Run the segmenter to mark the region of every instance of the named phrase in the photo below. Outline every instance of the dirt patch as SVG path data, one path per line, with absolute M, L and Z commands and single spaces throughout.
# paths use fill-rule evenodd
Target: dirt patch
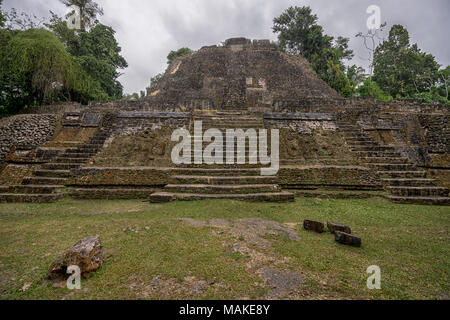
M 269 236 L 276 236 L 274 237 L 286 236 L 293 241 L 299 241 L 300 239 L 295 229 L 296 224 L 281 224 L 277 222 L 256 218 L 248 218 L 236 220 L 213 219 L 205 221 L 200 221 L 188 218 L 180 218 L 179 220 L 187 223 L 195 227 L 208 227 L 222 228 L 232 235 L 245 242 L 264 249 L 272 246 L 271 241 L 263 237 Z
M 270 292 L 266 296 L 271 299 L 276 299 L 286 297 L 291 294 L 299 292 L 299 287 L 300 289 L 305 278 L 306 277 L 298 272 L 288 270 L 284 271 L 277 270 L 270 268 L 264 268 L 260 270 L 260 276 L 270 288 Z
M 273 221 L 256 218 L 250 218 L 235 220 L 213 219 L 205 221 L 200 221 L 189 218 L 181 218 L 180 220 L 194 227 L 213 227 L 213 232 L 217 234 L 221 234 L 225 233 L 232 236 L 233 241 L 223 243 L 225 251 L 237 252 L 245 257 L 245 266 L 250 272 L 258 274 L 268 291 L 267 295 L 262 298 L 273 299 L 285 299 L 294 296 L 298 297 L 303 289 L 302 284 L 305 278 L 300 272 L 287 269 L 291 261 L 291 258 L 277 255 L 274 251 L 273 244 L 282 237 L 285 237 L 291 241 L 299 241 L 301 240 L 296 231 L 297 223 L 287 223 L 283 224 Z

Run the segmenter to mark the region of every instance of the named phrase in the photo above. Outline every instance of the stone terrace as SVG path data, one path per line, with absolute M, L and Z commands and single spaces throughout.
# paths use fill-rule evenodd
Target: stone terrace
M 223 198 L 257 201 L 292 201 L 294 196 L 355 197 L 383 196 L 395 202 L 449 205 L 448 189 L 450 185 L 449 156 L 449 108 L 441 104 L 425 105 L 413 100 L 404 100 L 385 103 L 367 99 L 344 99 L 317 77 L 305 59 L 280 52 L 268 40 L 228 39 L 223 46 L 205 47 L 193 54 L 176 59 L 169 67 L 158 85 L 142 100 L 122 102 L 96 102 L 86 106 L 72 103 L 28 109 L 27 113 L 0 119 L 0 202 L 51 202 L 66 195 L 78 198 L 141 198 L 156 201 L 189 200 Z M 260 176 L 260 165 L 174 165 L 170 156 L 174 143 L 170 135 L 176 127 L 192 131 L 193 122 L 203 121 L 204 128 L 280 129 L 280 167 L 278 175 L 271 177 Z

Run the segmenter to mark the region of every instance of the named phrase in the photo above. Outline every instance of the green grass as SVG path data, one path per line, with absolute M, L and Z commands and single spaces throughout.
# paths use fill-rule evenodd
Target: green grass
M 65 199 L 52 204 L 0 204 L 0 299 L 217 299 L 262 298 L 269 290 L 254 271 L 248 268 L 249 257 L 231 250 L 232 244 L 243 240 L 213 227 L 194 227 L 177 219 L 182 217 L 203 220 L 214 218 L 233 219 L 254 217 L 285 223 L 300 223 L 296 229 L 301 240 L 297 242 L 282 236 L 268 236 L 273 246 L 270 253 L 280 260 L 287 256 L 284 268 L 300 272 L 308 278 L 303 284 L 301 297 L 311 299 L 433 299 L 450 296 L 450 207 L 441 207 L 394 204 L 382 199 L 358 200 L 325 200 L 300 198 L 295 203 L 279 204 L 224 201 L 180 202 L 164 204 L 151 204 L 138 201 L 82 201 Z M 65 288 L 54 288 L 44 281 L 48 267 L 58 256 L 80 239 L 95 234 L 100 234 L 107 258 L 101 269 L 82 281 L 82 290 L 72 291 Z M 304 218 L 326 221 L 342 222 L 352 227 L 353 233 L 362 237 L 363 248 L 347 247 L 334 242 L 334 237 L 328 233 L 317 234 L 303 230 L 300 225 Z M 379 265 L 382 273 L 382 290 L 369 290 L 366 286 L 366 268 L 371 265 Z M 215 283 L 207 286 L 204 292 L 193 293 L 188 283 L 199 280 Z M 152 290 L 152 281 L 157 275 L 162 279 L 163 285 L 157 290 Z M 31 283 L 31 287 L 22 293 L 21 289 L 25 283 Z

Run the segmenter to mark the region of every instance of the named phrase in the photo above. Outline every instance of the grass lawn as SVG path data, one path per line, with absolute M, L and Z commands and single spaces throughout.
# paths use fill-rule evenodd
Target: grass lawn
M 407 205 L 394 204 L 382 199 L 356 200 L 326 200 L 299 198 L 293 203 L 281 204 L 226 201 L 177 202 L 165 204 L 149 204 L 137 200 L 99 201 L 84 201 L 65 199 L 52 204 L 0 204 L 0 299 L 262 299 L 267 298 L 290 299 L 448 299 L 450 295 L 450 207 Z M 82 238 L 96 234 L 100 235 L 107 258 L 103 267 L 82 281 L 82 290 L 71 291 L 66 288 L 58 288 L 45 280 L 47 270 L 52 261 Z M 348 224 L 362 239 L 362 248 L 355 248 L 337 244 L 330 233 L 318 234 L 302 230 L 302 221 L 307 218 L 324 222 L 333 221 Z M 370 290 L 366 288 L 367 269 L 371 264 L 381 267 L 381 290 Z

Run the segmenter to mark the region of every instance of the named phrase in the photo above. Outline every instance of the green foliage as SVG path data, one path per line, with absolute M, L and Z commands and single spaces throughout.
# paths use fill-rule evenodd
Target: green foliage
M 359 86 L 359 85 L 363 83 L 366 78 L 366 74 L 364 68 L 356 66 L 357 65 L 353 65 L 348 67 L 347 68 L 346 74 L 354 89 L 355 88 Z
M 181 56 L 188 55 L 192 54 L 193 52 L 191 49 L 187 48 L 180 48 L 180 49 L 175 51 L 171 51 L 167 57 L 167 61 L 168 65 L 169 65 L 177 58 Z
M 347 78 L 346 72 L 346 68 L 343 61 L 353 58 L 353 51 L 348 47 L 349 39 L 341 37 L 336 39 L 325 34 L 322 27 L 317 24 L 318 17 L 312 13 L 311 7 L 294 7 L 290 7 L 278 17 L 274 19 L 273 31 L 278 34 L 278 47 L 290 54 L 301 54 L 309 61 L 319 77 L 325 81 L 343 96 L 348 97 L 353 94 L 354 86 L 351 81 Z
M 408 31 L 402 25 L 394 25 L 390 31 L 388 39 L 382 43 L 376 48 L 374 56 L 374 74 L 373 79 L 380 87 L 384 91 L 392 96 L 399 97 L 412 97 L 417 94 L 425 92 L 430 92 L 432 88 L 438 80 L 438 74 L 439 66 L 433 55 L 422 52 L 416 44 L 411 45 Z
M 450 66 L 447 66 L 446 68 L 439 71 L 438 74 L 438 79 L 437 88 L 440 96 L 444 97 L 447 101 L 448 103 L 449 97 L 449 92 L 448 94 L 449 89 L 450 75 Z
M 47 27 L 55 33 L 60 40 L 66 47 L 69 53 L 73 55 L 86 72 L 95 80 L 99 83 L 102 89 L 110 100 L 118 100 L 122 98 L 123 88 L 118 78 L 121 74 L 116 70 L 126 68 L 128 64 L 121 54 L 121 48 L 115 38 L 115 32 L 111 27 L 100 24 L 96 25 L 88 31 L 75 31 L 68 28 L 66 22 L 54 14 Z
M 375 82 L 371 79 L 369 78 L 364 81 L 363 85 L 359 86 L 357 89 L 357 95 L 361 97 L 371 97 L 377 99 L 375 100 L 383 101 L 387 102 L 392 100 L 393 98 L 392 96 L 386 95 L 376 82 Z
M 150 79 L 150 85 L 147 89 L 151 90 L 155 88 L 156 88 L 157 85 L 160 80 L 163 76 L 163 73 L 160 73 Z
M 75 6 L 79 8 L 81 26 L 81 30 L 86 30 L 86 28 L 98 24 L 97 15 L 103 15 L 103 10 L 95 1 L 91 0 L 59 0 L 68 7 Z M 67 15 L 69 16 L 73 14 L 72 12 Z
M 50 103 L 55 101 L 68 100 L 80 101 L 86 103 L 90 100 L 100 100 L 105 98 L 98 84 L 88 75 L 82 69 L 78 64 L 69 54 L 61 43 L 51 32 L 41 29 L 31 29 L 24 31 L 17 31 L 1 30 L 0 43 L 1 47 L 0 62 L 0 90 L 2 94 L 0 98 L 1 113 L 3 114 L 15 112 L 26 106 L 39 105 L 43 103 Z
M 139 98 L 139 94 L 137 93 L 131 93 L 133 94 L 129 94 L 123 95 L 123 96 L 121 100 L 124 101 L 131 101 L 138 100 Z

